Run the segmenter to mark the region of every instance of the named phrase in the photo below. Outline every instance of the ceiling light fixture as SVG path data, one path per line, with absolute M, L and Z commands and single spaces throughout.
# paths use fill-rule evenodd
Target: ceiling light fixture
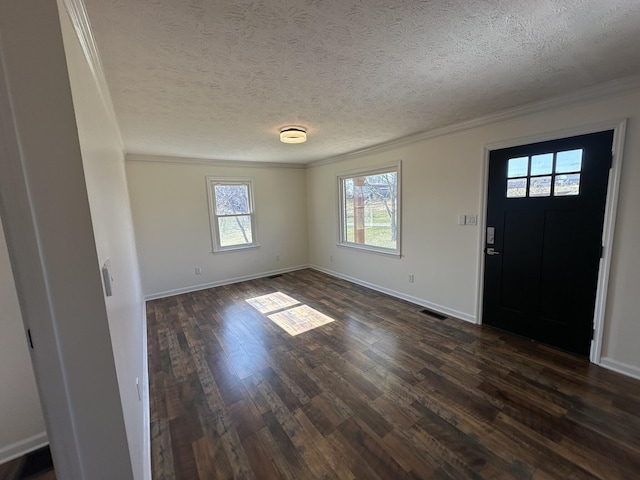
M 286 127 L 280 130 L 280 141 L 284 143 L 288 143 L 293 144 L 306 142 L 307 138 L 306 134 L 306 130 L 300 127 Z

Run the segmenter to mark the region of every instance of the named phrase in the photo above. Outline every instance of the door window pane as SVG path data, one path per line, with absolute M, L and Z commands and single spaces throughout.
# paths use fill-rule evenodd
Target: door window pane
M 581 172 L 582 157 L 583 149 L 578 149 L 574 150 L 559 152 L 557 153 L 556 164 L 556 173 L 561 174 L 559 173 Z
M 544 176 L 540 177 L 531 177 L 530 193 L 530 197 L 543 197 L 551 195 L 551 176 Z
M 573 174 L 564 174 L 555 176 L 554 192 L 554 196 L 562 196 L 577 195 L 579 194 L 580 180 L 580 173 Z
M 568 196 L 580 194 L 580 173 L 582 165 L 583 149 L 575 149 L 551 153 L 540 154 L 529 157 L 516 157 L 508 159 L 507 172 L 507 198 L 540 197 L 547 197 L 552 195 L 552 184 L 554 196 Z
M 535 155 L 531 157 L 531 176 L 544 175 L 549 175 L 552 173 L 553 159 L 553 153 L 547 153 L 549 154 Z
M 521 177 L 527 176 L 528 172 L 528 157 L 520 157 L 518 158 L 513 158 L 509 159 L 508 164 L 508 178 Z
M 521 198 L 526 197 L 527 182 L 527 178 L 520 178 L 516 179 L 511 179 L 507 180 L 507 198 Z

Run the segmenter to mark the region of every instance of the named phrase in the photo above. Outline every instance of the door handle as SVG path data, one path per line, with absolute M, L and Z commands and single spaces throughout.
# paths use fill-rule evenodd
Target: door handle
M 489 255 L 493 256 L 496 255 L 500 255 L 500 252 L 495 250 L 494 248 L 490 247 L 488 248 L 486 248 L 486 254 Z

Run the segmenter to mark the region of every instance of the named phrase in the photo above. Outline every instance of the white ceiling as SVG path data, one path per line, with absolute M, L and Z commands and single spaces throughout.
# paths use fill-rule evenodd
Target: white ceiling
M 640 1 L 636 0 L 257 0 L 84 0 L 89 16 L 128 153 L 217 159 L 306 163 L 363 148 L 630 75 L 640 73 Z M 305 144 L 285 145 L 278 141 L 279 128 L 288 124 L 308 127 L 309 139 Z

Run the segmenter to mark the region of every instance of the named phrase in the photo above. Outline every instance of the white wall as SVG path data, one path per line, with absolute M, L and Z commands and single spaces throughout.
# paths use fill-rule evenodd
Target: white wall
M 603 364 L 640 376 L 640 323 L 636 320 L 640 307 L 640 296 L 636 293 L 640 282 L 640 222 L 637 208 L 640 204 L 640 111 L 640 90 L 629 93 L 604 97 L 434 138 L 379 152 L 352 157 L 340 162 L 312 167 L 308 171 L 310 263 L 326 270 L 365 282 L 472 321 L 476 319 L 481 238 L 480 227 L 457 226 L 457 214 L 485 214 L 481 210 L 483 183 L 483 150 L 486 145 L 601 122 L 629 118 L 625 148 L 603 343 Z M 398 160 L 403 160 L 403 257 L 399 259 L 337 247 L 337 175 L 350 169 Z M 407 283 L 407 273 L 415 274 L 415 284 Z
M 31 329 L 34 347 L 31 353 L 58 478 L 69 480 L 119 479 L 125 480 L 133 478 L 122 404 L 119 393 L 107 309 L 103 292 L 92 222 L 58 12 L 56 1 L 24 0 L 19 2 L 0 2 L 0 170 L 0 207 L 24 323 Z
M 274 168 L 258 166 L 233 167 L 220 165 L 180 164 L 153 162 L 127 161 L 127 171 L 144 294 L 151 296 L 168 294 L 294 268 L 308 264 L 308 250 L 305 170 L 298 168 Z M 210 227 L 206 181 L 205 176 L 252 178 L 254 182 L 257 238 L 260 248 L 213 254 Z M 195 275 L 195 267 L 202 267 L 202 275 Z
M 25 335 L 3 229 L 0 221 L 0 313 L 0 382 L 1 388 L 0 401 L 0 463 L 10 460 L 44 444 L 47 443 L 44 421 Z
M 124 163 L 123 147 L 118 125 L 111 110 L 101 95 L 69 18 L 61 6 L 61 23 L 77 125 L 98 261 L 97 269 L 108 259 L 111 265 L 114 281 L 112 285 L 113 295 L 105 298 L 110 333 L 129 447 L 135 478 L 142 479 L 149 474 L 149 441 L 147 385 L 145 311 L 140 284 Z M 143 401 L 139 400 L 136 381 L 138 380 Z
M 460 318 L 472 320 L 474 316 L 479 229 L 471 226 L 460 227 L 457 223 L 458 214 L 479 214 L 481 163 L 473 160 L 481 159 L 481 147 L 466 143 L 461 139 L 438 138 L 426 143 L 416 143 L 393 150 L 308 169 L 310 244 L 310 264 L 386 289 Z M 398 258 L 336 246 L 338 238 L 338 209 L 337 176 L 354 169 L 382 164 L 402 160 L 402 258 Z M 414 274 L 415 283 L 408 283 L 409 273 Z

